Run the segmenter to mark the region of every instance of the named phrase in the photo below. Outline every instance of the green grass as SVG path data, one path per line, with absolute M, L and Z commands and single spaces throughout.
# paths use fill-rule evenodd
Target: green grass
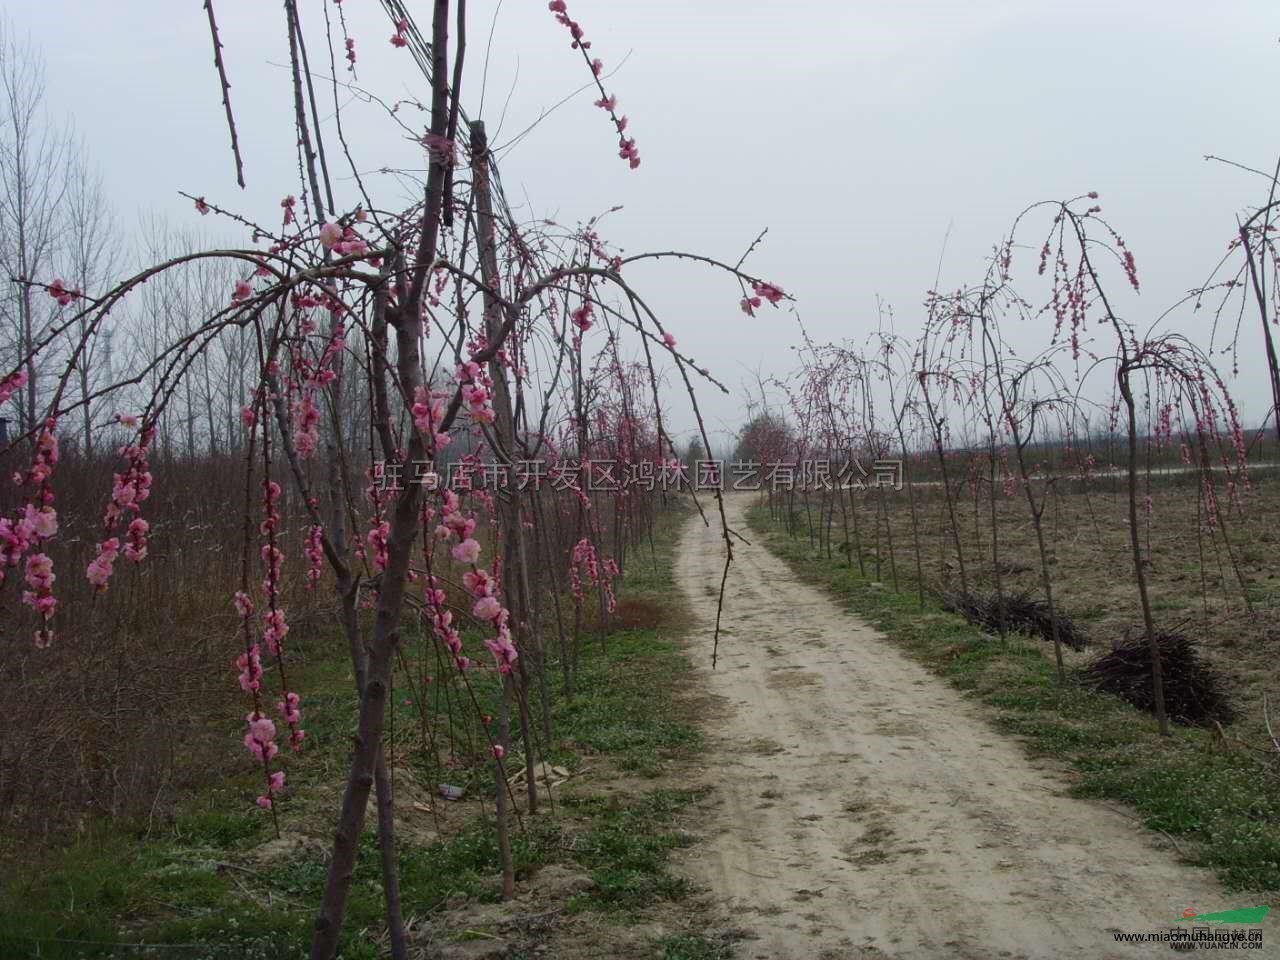
M 688 834 L 670 828 L 674 814 L 701 795 L 699 791 L 658 789 L 626 805 L 616 805 L 603 798 L 590 798 L 577 804 L 578 809 L 593 809 L 592 826 L 579 837 L 574 858 L 577 863 L 591 870 L 594 887 L 570 904 L 575 909 L 603 908 L 612 911 L 630 912 L 646 906 L 656 900 L 679 900 L 688 893 L 687 882 L 670 874 L 665 868 L 666 857 L 671 850 L 687 846 L 693 841 Z
M 762 506 L 753 508 L 748 518 L 767 546 L 810 581 L 825 585 L 848 609 L 868 621 L 949 682 L 993 708 L 996 727 L 1024 739 L 1032 753 L 1055 757 L 1072 765 L 1079 775 L 1071 789 L 1076 795 L 1130 804 L 1148 827 L 1181 839 L 1180 845 L 1196 863 L 1214 869 L 1228 889 L 1258 891 L 1280 891 L 1280 784 L 1251 757 L 1214 741 L 1214 732 L 1176 727 L 1168 739 L 1159 736 L 1153 719 L 1117 698 L 1087 691 L 1076 672 L 1059 685 L 1048 645 L 1011 635 L 1006 639 L 984 633 L 929 600 L 922 610 L 915 595 L 898 594 L 861 578 L 842 561 L 815 557 L 807 539 L 790 539 Z
M 676 712 L 655 708 L 655 698 L 665 707 L 671 707 L 671 694 L 688 672 L 678 638 L 650 630 L 634 630 L 610 636 L 607 655 L 587 655 L 575 683 L 580 692 L 570 700 L 557 702 L 553 714 L 553 726 L 563 741 L 581 750 L 607 754 L 621 769 L 648 777 L 659 774 L 668 760 L 693 752 L 702 744 L 699 731 Z
M 662 960 L 729 960 L 733 955 L 731 944 L 694 934 L 666 938 L 658 943 L 662 951 Z
M 96 825 L 62 849 L 41 851 L 0 880 L 0 958 L 188 958 L 192 960 L 286 960 L 304 955 L 325 874 L 325 856 L 313 845 L 301 845 L 265 862 L 252 856 L 254 848 L 273 837 L 269 819 L 252 806 L 260 775 L 250 770 L 224 784 L 210 785 L 159 827 Z M 622 598 L 649 602 L 666 612 L 663 622 L 584 639 L 574 698 L 552 695 L 554 741 L 544 750 L 546 761 L 575 768 L 604 765 L 633 779 L 625 798 L 561 791 L 556 815 L 525 819 L 525 830 L 512 833 L 518 880 L 555 861 L 588 871 L 594 884 L 570 902 L 571 912 L 595 911 L 624 922 L 657 902 L 681 899 L 687 890 L 667 869 L 668 853 L 691 842 L 672 822 L 699 794 L 645 783 L 701 749 L 701 736 L 678 698 L 689 669 L 680 644 L 682 610 L 670 599 L 672 551 L 684 513 L 676 508 L 662 518 L 652 554 L 646 545 L 630 557 Z M 335 786 L 346 773 L 355 714 L 350 671 L 338 643 L 317 642 L 292 677 L 303 694 L 308 748 L 289 766 L 288 783 L 297 793 L 277 806 L 284 825 L 319 837 L 327 850 Z M 415 845 L 400 838 L 399 865 L 403 901 L 415 915 L 433 914 L 458 898 L 490 902 L 500 896 L 498 851 L 490 812 L 431 845 Z M 469 797 L 492 794 L 494 778 L 481 723 L 457 686 L 438 693 L 439 683 L 427 689 L 445 715 L 436 733 L 454 738 L 457 765 L 447 770 L 408 751 L 398 754 L 424 784 L 440 778 L 467 787 Z M 346 960 L 371 960 L 381 955 L 368 941 L 383 925 L 378 852 L 371 811 L 359 850 L 340 954 Z M 420 708 L 398 675 L 390 713 L 397 732 L 417 731 Z M 474 685 L 481 712 L 497 713 L 497 684 L 482 681 Z M 664 955 L 673 958 L 725 957 L 673 941 Z M 227 736 L 234 747 L 236 717 L 228 717 Z M 513 749 L 509 771 L 521 761 Z

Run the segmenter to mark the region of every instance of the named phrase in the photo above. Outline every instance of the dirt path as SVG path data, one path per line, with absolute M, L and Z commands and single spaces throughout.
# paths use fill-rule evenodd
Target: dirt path
M 712 891 L 720 925 L 743 931 L 738 958 L 845 960 L 849 958 L 1089 958 L 1169 956 L 1168 945 L 1115 943 L 1110 931 L 1145 932 L 1168 929 L 1187 907 L 1207 911 L 1235 906 L 1208 872 L 1181 865 L 1159 838 L 1108 807 L 1064 796 L 1065 781 L 1050 768 L 1030 761 L 1020 745 L 997 734 L 977 708 L 819 591 L 797 580 L 783 562 L 759 545 L 737 544 L 728 586 L 719 668 L 706 676 L 710 692 L 722 698 L 726 709 L 709 721 L 713 759 L 707 775 L 719 798 L 707 840 L 695 849 L 684 870 Z M 709 667 L 711 630 L 724 555 L 720 532 L 695 518 L 685 532 L 677 571 L 699 617 L 692 639 L 695 662 Z M 749 536 L 743 515 L 751 499 L 740 494 L 727 500 L 731 525 Z

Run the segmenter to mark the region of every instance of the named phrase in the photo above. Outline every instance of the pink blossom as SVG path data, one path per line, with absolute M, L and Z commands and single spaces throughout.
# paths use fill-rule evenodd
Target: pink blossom
M 48 591 L 56 578 L 52 570 L 52 561 L 46 554 L 40 553 L 28 556 L 26 566 L 26 581 L 35 591 Z
M 759 297 L 769 301 L 772 304 L 776 306 L 785 295 L 781 289 L 772 284 L 764 282 L 756 282 L 752 284 L 753 292 Z
M 492 596 L 496 590 L 496 580 L 483 569 L 477 569 L 472 571 L 468 571 L 463 574 L 463 585 L 471 595 L 477 597 Z
M 388 560 L 388 554 L 387 543 L 390 531 L 390 524 L 385 519 L 375 522 L 366 539 L 373 553 L 375 566 L 380 570 L 386 567 Z
M 301 714 L 299 709 L 300 699 L 299 695 L 293 692 L 285 693 L 285 698 L 277 703 L 277 709 L 285 722 L 291 725 L 296 725 L 301 719 Z
M 57 302 L 61 306 L 68 306 L 72 301 L 80 296 L 79 292 L 75 290 L 67 288 L 62 279 L 58 278 L 53 281 L 48 288 L 48 292 Z
M 241 302 L 248 299 L 252 293 L 252 289 L 249 283 L 244 280 L 238 280 L 235 284 L 232 296 L 232 302 Z
M 675 349 L 676 344 L 676 338 L 670 333 L 668 332 L 663 334 L 663 343 L 669 348 Z
M 299 398 L 291 403 L 291 418 L 294 431 L 294 444 L 300 458 L 307 459 L 311 457 L 319 443 L 319 431 L 320 411 L 314 401 L 311 388 L 304 388 Z
M 25 518 L 30 524 L 35 536 L 40 539 L 49 539 L 56 535 L 58 527 L 56 509 L 46 506 L 37 511 L 34 505 L 28 504 L 26 508 L 26 514 Z
M 333 221 L 328 221 L 320 228 L 319 237 L 319 241 L 323 249 L 332 250 L 336 244 L 340 242 L 343 236 L 343 229 L 339 224 Z
M 621 137 L 619 143 L 619 157 L 628 160 L 631 169 L 636 169 L 640 163 L 640 159 L 637 144 L 634 138 Z
M 502 612 L 502 607 L 498 600 L 490 596 L 486 596 L 477 601 L 474 605 L 472 611 L 473 615 L 478 619 L 486 621 L 496 620 Z
M 127 533 L 127 542 L 124 549 L 125 556 L 134 563 L 140 563 L 145 559 L 147 552 L 147 534 L 150 526 L 144 518 L 136 517 L 129 525 Z
M 308 535 L 304 546 L 304 554 L 309 564 L 306 576 L 308 589 L 313 589 L 320 579 L 321 575 L 321 565 L 323 558 L 323 528 L 319 525 L 312 525 L 309 529 Z
M 283 641 L 289 630 L 283 609 L 276 608 L 267 612 L 263 618 L 264 624 L 263 639 L 272 655 L 277 657 L 281 655 L 283 648 Z
M 253 693 L 260 689 L 263 673 L 261 664 L 259 647 L 255 644 L 237 658 L 236 665 L 240 672 L 239 681 L 242 690 L 246 693 Z
M 0 381 L 0 403 L 6 402 L 10 397 L 27 383 L 28 376 L 26 371 L 20 369 L 4 379 Z
M 206 215 L 211 211 L 209 206 L 203 197 L 199 197 L 194 201 L 195 209 L 202 215 Z
M 473 564 L 478 561 L 481 551 L 481 546 L 476 540 L 468 538 L 455 545 L 451 551 L 451 556 L 460 563 Z
M 119 540 L 113 536 L 98 545 L 98 554 L 88 566 L 87 573 L 87 580 L 96 587 L 99 592 L 105 589 L 113 573 L 113 563 L 119 552 Z
M 576 326 L 583 332 L 589 330 L 593 324 L 592 315 L 593 308 L 591 303 L 588 301 L 582 304 L 579 308 L 571 312 L 570 317 Z

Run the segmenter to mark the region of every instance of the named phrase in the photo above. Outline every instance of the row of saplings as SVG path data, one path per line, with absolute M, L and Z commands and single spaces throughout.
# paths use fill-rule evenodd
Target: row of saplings
M 1231 723 L 1236 714 L 1225 698 L 1222 676 L 1197 653 L 1190 638 L 1179 632 L 1158 632 L 1155 637 L 1160 653 L 1166 709 L 1170 720 L 1185 725 L 1208 726 Z M 942 594 L 943 607 L 987 631 L 1022 633 L 1052 642 L 1055 618 L 1060 642 L 1078 651 L 1086 648 L 1088 640 L 1069 616 L 1058 614 L 1052 618 L 1047 604 L 1026 593 L 984 595 L 961 591 L 947 591 Z M 1084 669 L 1086 683 L 1094 690 L 1119 696 L 1141 710 L 1154 713 L 1151 649 L 1144 634 L 1114 643 L 1112 649 L 1089 662 Z

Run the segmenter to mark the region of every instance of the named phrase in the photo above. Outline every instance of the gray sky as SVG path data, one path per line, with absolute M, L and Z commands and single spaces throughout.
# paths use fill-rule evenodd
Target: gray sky
M 788 290 L 815 339 L 863 338 L 876 324 L 876 295 L 894 304 L 900 333 L 916 332 L 923 293 L 932 286 L 943 237 L 953 223 L 942 270 L 942 288 L 981 279 L 984 257 L 1026 204 L 1098 190 L 1104 210 L 1138 258 L 1144 292 L 1121 306 L 1134 321 L 1154 317 L 1208 274 L 1233 234 L 1237 211 L 1265 199 L 1265 186 L 1246 174 L 1202 159 L 1209 152 L 1263 168 L 1273 164 L 1280 145 L 1269 130 L 1270 96 L 1280 79 L 1280 8 L 1271 0 L 1075 0 L 1071 4 L 1002 0 L 849 0 L 571 0 L 569 7 L 609 70 L 623 64 L 608 83 L 630 121 L 644 162 L 634 173 L 616 155 L 616 135 L 588 91 L 558 109 L 501 159 L 511 202 L 527 197 L 534 211 L 569 224 L 621 203 L 606 235 L 628 250 L 684 249 L 735 260 L 763 227 L 770 231 L 751 268 Z M 138 210 L 161 211 L 180 224 L 199 219 L 176 191 L 186 190 L 274 223 L 280 197 L 297 191 L 281 4 L 246 0 L 217 2 L 250 189 L 236 189 L 203 10 L 198 0 L 128 0 L 122 3 L 8 0 L 7 13 L 46 51 L 50 110 L 70 117 L 88 140 L 118 209 L 122 237 L 133 231 Z M 491 142 L 504 143 L 588 78 L 584 66 L 542 0 L 506 0 L 497 19 L 483 112 L 479 108 L 485 40 L 495 3 L 471 0 L 467 107 L 489 121 Z M 691 266 L 663 266 L 636 276 L 684 347 L 736 388 L 756 367 L 768 374 L 789 370 L 798 333 L 793 317 L 766 306 L 754 320 L 739 312 L 736 286 Z M 344 0 L 342 7 L 357 45 L 360 84 L 388 99 L 429 96 L 405 51 L 390 47 L 391 31 L 376 0 Z M 379 109 L 353 103 L 344 119 L 363 170 L 421 161 Z M 1251 419 L 1267 408 L 1256 322 L 1249 322 L 1245 368 L 1234 389 Z M 743 399 L 702 392 L 710 427 L 737 424 Z M 306 0 L 314 69 L 325 73 L 319 0 Z M 430 4 L 410 6 L 427 27 Z

